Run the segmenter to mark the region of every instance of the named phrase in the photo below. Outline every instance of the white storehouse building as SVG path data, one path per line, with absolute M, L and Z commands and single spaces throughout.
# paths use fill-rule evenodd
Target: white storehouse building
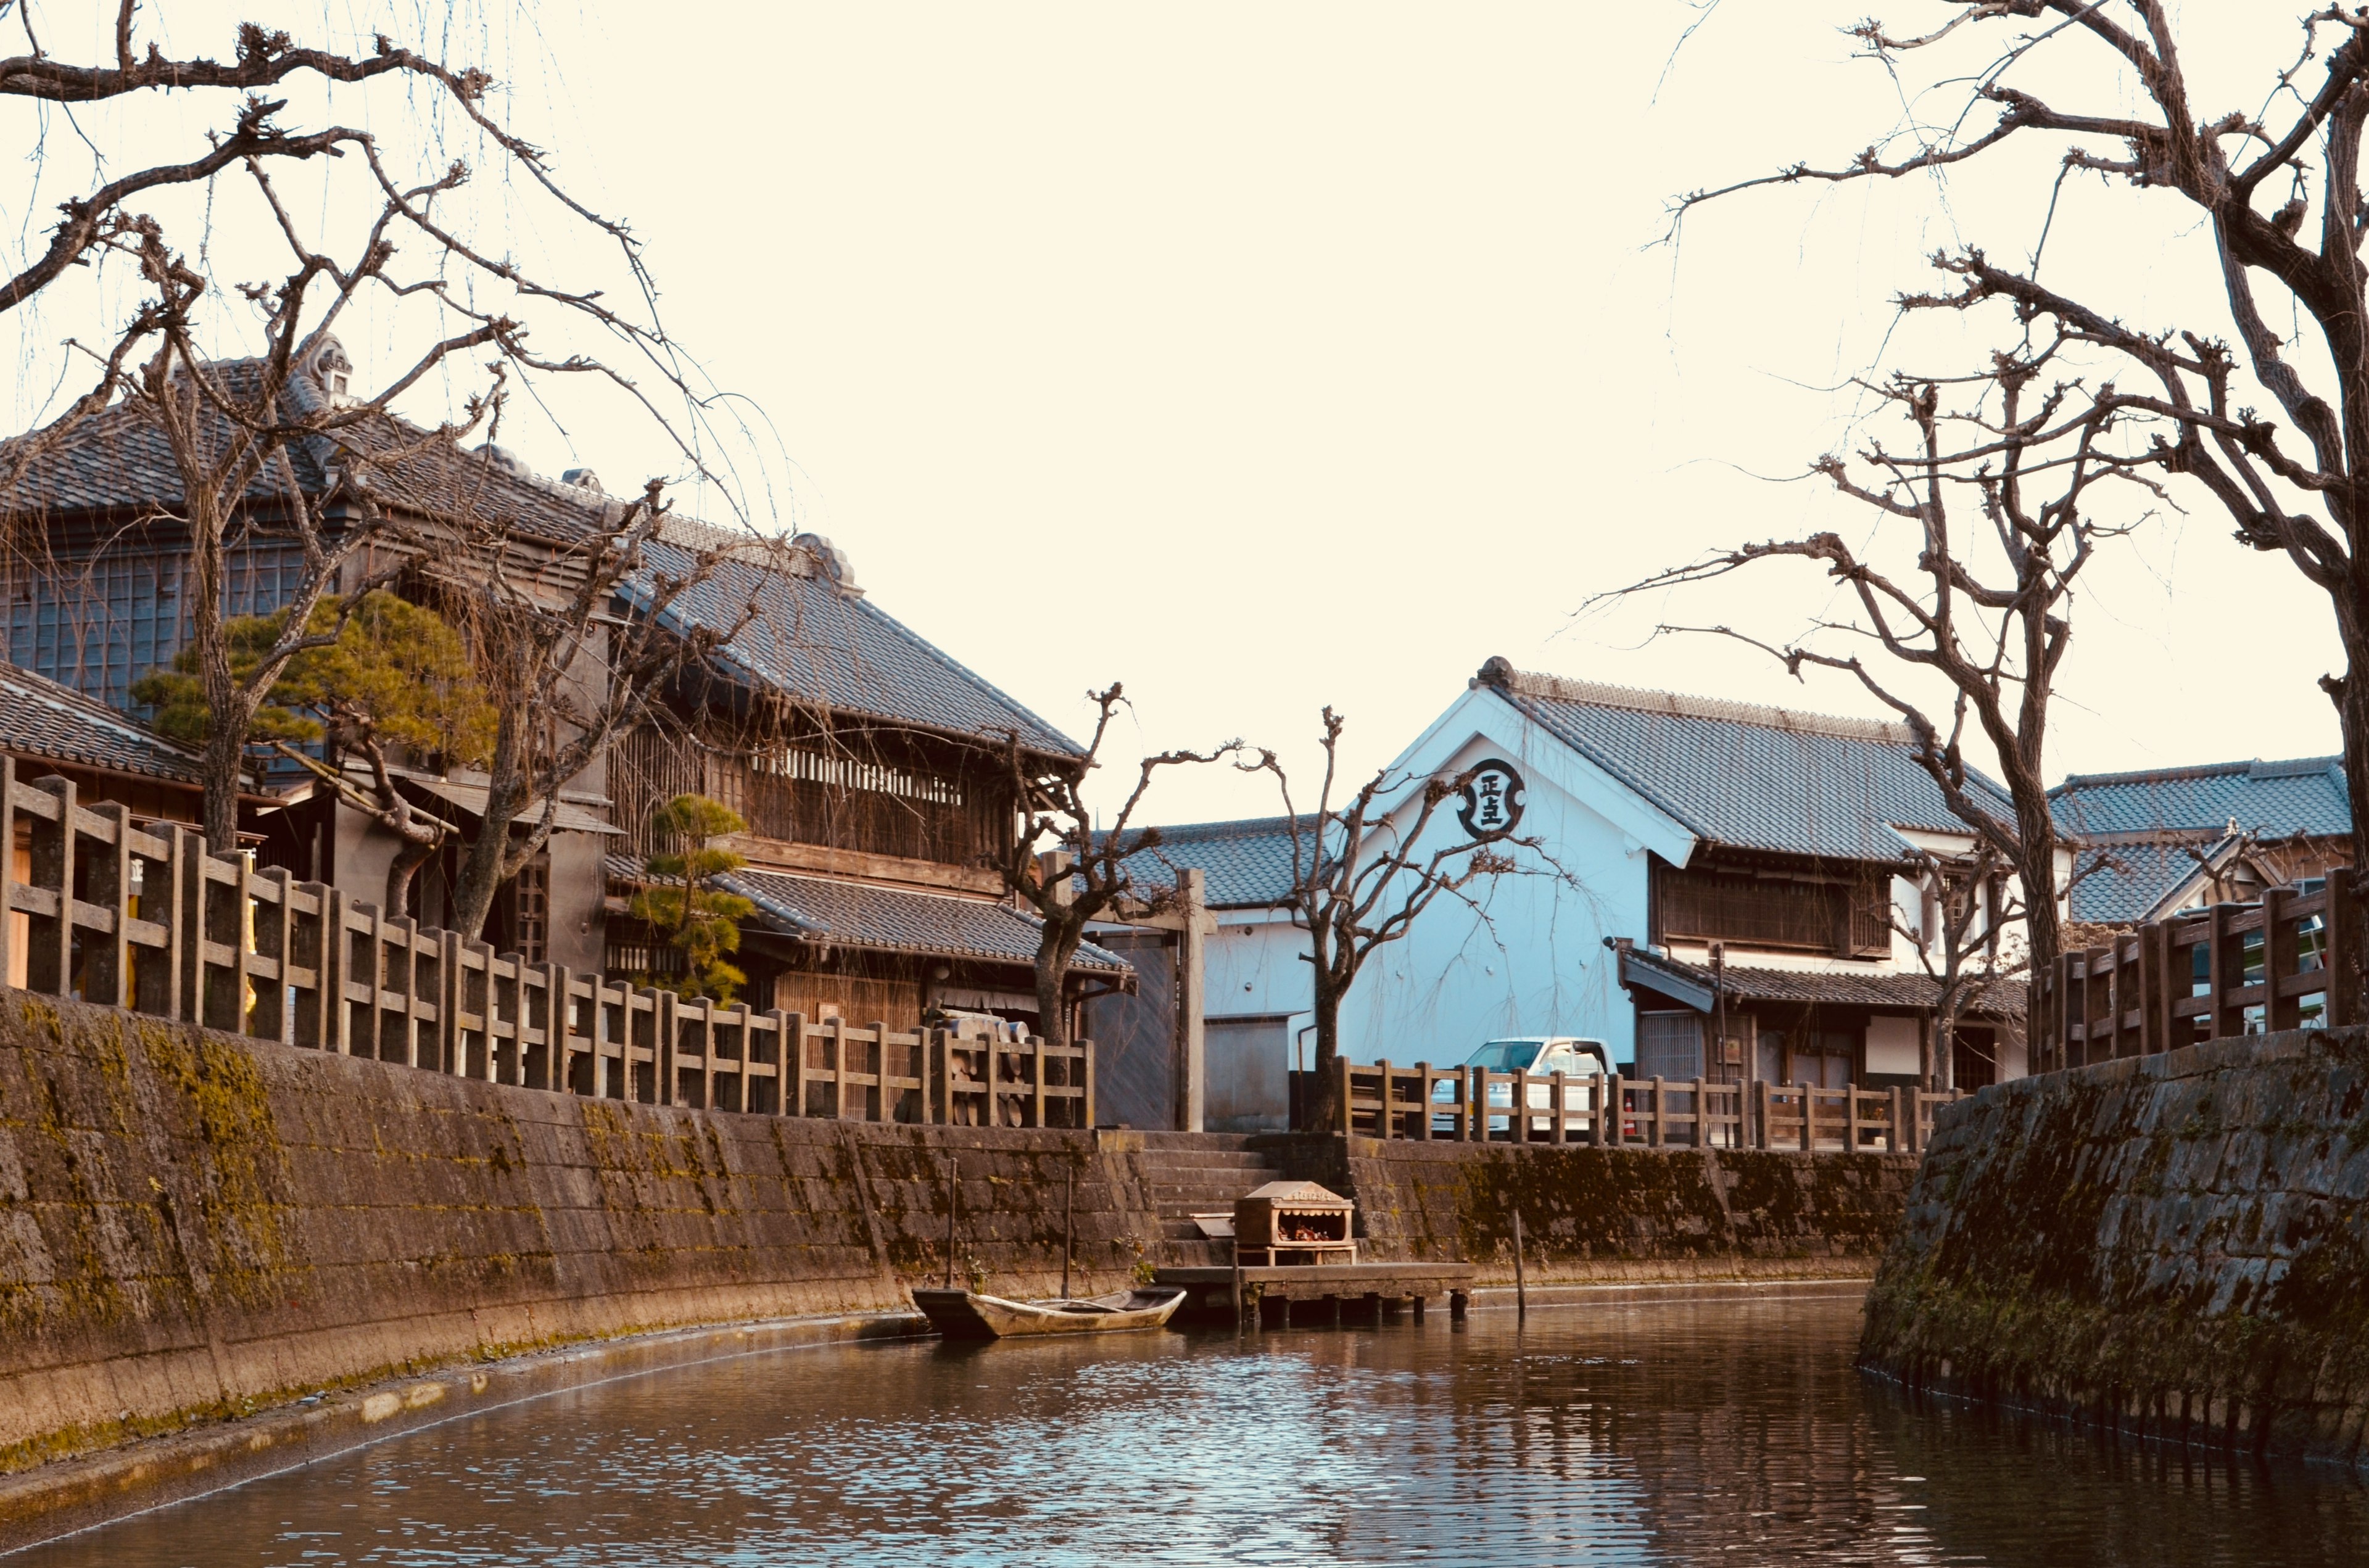
M 1413 783 L 1489 764 L 1476 780 L 1539 850 L 1515 852 L 1523 869 L 1473 886 L 1471 908 L 1444 898 L 1366 967 L 1343 1010 L 1343 1050 L 1356 1060 L 1458 1062 L 1491 1037 L 1570 1034 L 1606 1041 L 1613 1061 L 1669 1077 L 1881 1085 L 1915 1080 L 1938 989 L 1922 945 L 1933 918 L 1928 867 L 1955 861 L 1972 846 L 1896 726 L 1532 674 L 1494 658 L 1391 766 L 1409 785 L 1393 820 L 1408 820 Z M 1284 1126 L 1288 1072 L 1311 1053 L 1309 967 L 1286 901 L 1292 882 L 1289 824 L 1280 818 L 1163 828 L 1162 858 L 1203 872 L 1217 928 L 1206 949 L 1207 1126 L 1216 1131 Z M 1984 992 L 1961 1033 L 1951 1079 L 1964 1087 L 2021 1073 L 2020 988 L 2001 982 Z M 1425 834 L 1442 844 L 1464 833 L 1458 810 L 1439 809 Z M 1493 799 L 1479 791 L 1467 808 L 1485 815 Z M 1976 780 L 2007 810 L 2004 792 Z

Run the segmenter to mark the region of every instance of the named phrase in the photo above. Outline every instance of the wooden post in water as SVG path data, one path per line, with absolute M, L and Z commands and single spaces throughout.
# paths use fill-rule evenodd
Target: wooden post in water
M 1073 1233 L 1075 1168 L 1070 1167 L 1065 1185 L 1065 1221 L 1060 1296 L 1066 1300 L 1070 1296 L 1070 1268 Z
M 1517 1302 L 1517 1320 L 1527 1317 L 1527 1299 L 1524 1258 L 1524 1236 L 1520 1211 L 1517 1207 L 1514 1215 L 1514 1253 Z

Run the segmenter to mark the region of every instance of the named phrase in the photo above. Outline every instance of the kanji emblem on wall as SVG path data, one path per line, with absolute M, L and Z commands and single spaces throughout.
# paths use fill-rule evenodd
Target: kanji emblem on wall
M 1462 793 L 1459 818 L 1467 834 L 1475 838 L 1511 831 L 1519 821 L 1523 810 L 1525 785 L 1521 775 L 1509 762 L 1494 758 L 1476 766 Z

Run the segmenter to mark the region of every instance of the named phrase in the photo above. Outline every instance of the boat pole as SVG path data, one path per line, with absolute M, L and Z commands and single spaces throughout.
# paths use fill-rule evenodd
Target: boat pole
M 959 1200 L 958 1164 L 955 1159 L 949 1158 L 949 1219 L 946 1251 L 946 1288 L 950 1290 L 955 1288 L 956 1233 L 956 1219 Z
M 1520 1212 L 1517 1207 L 1514 1215 L 1514 1257 L 1517 1301 L 1517 1320 L 1527 1316 L 1527 1299 L 1524 1263 L 1524 1237 Z
M 1072 1166 L 1069 1171 L 1065 1189 L 1065 1222 L 1060 1297 L 1065 1300 L 1070 1297 L 1071 1259 L 1073 1241 L 1075 1170 Z

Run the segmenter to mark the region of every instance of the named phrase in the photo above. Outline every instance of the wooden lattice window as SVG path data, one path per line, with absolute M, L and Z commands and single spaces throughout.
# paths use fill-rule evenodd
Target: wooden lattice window
M 511 930 L 516 952 L 529 962 L 543 963 L 547 956 L 549 926 L 549 861 L 547 855 L 538 855 L 520 870 L 513 881 Z
M 1853 878 L 1821 879 L 1744 871 L 1684 868 L 1655 863 L 1653 889 L 1656 941 L 1715 941 L 1848 956 L 1882 956 L 1890 947 L 1889 878 L 1875 873 Z

